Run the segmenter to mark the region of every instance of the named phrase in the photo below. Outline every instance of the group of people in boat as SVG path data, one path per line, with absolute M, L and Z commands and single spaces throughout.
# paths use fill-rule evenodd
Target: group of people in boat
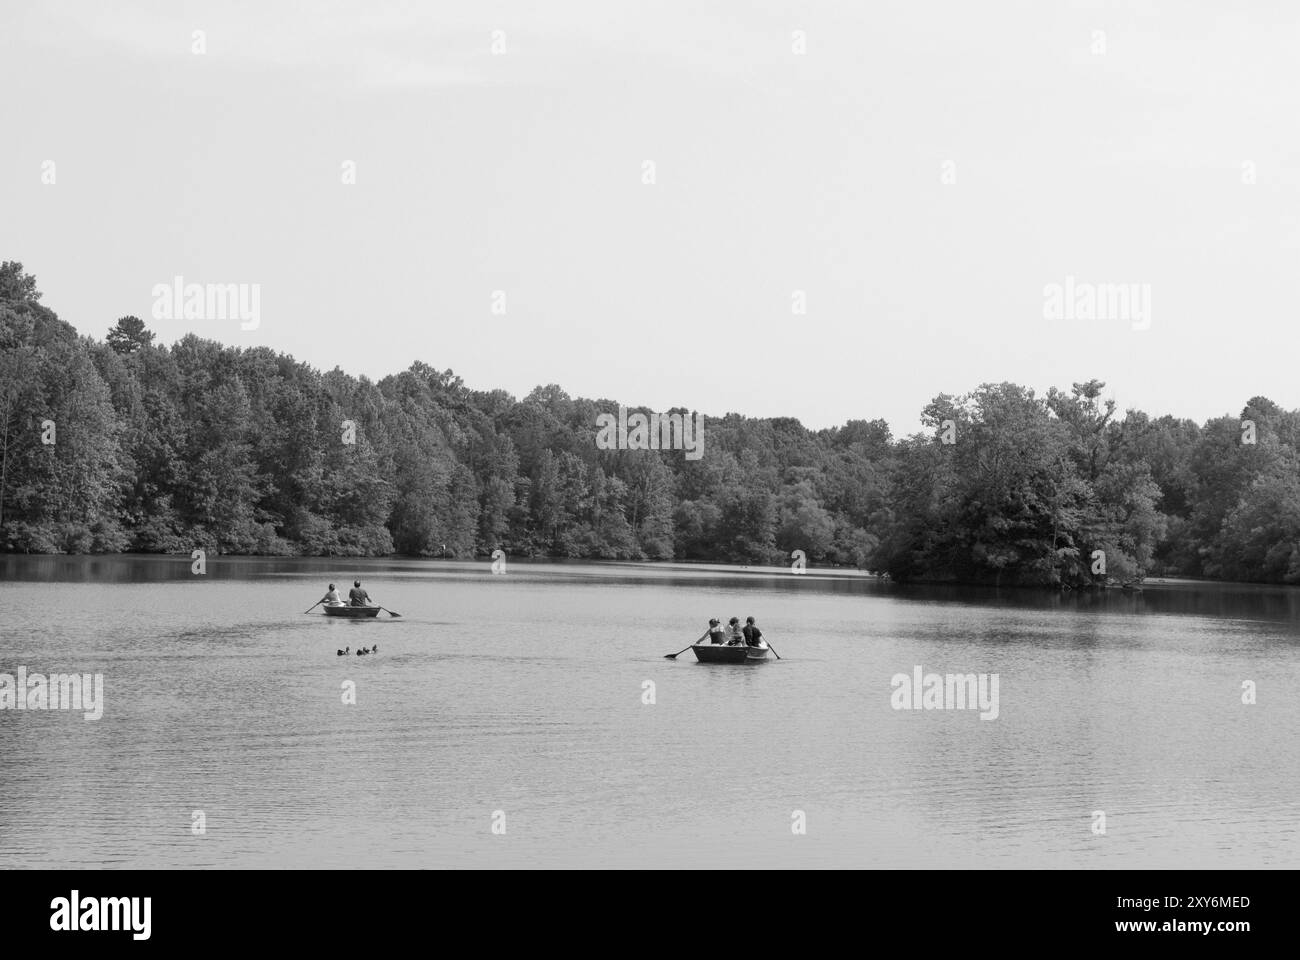
M 732 616 L 724 629 L 719 618 L 710 618 L 707 630 L 696 642 L 730 646 L 745 645 L 753 647 L 763 646 L 763 635 L 753 616 L 747 617 L 742 627 L 738 617 Z M 322 602 L 331 606 L 372 606 L 373 602 L 359 580 L 355 580 L 345 604 L 334 583 L 330 583 Z M 377 644 L 370 648 L 361 648 L 355 652 L 358 657 L 378 652 Z M 337 651 L 337 656 L 347 656 L 351 651 L 349 647 Z
M 353 588 L 349 592 L 349 598 L 346 605 L 333 582 L 328 585 L 328 590 L 322 601 L 327 605 L 334 606 L 348 605 L 353 606 L 374 606 L 366 590 L 362 588 L 359 580 L 355 580 Z
M 374 606 L 366 590 L 361 585 L 360 580 L 355 580 L 347 602 L 342 599 L 334 583 L 328 584 L 328 590 L 322 601 L 329 606 Z M 372 647 L 363 647 L 354 652 L 356 656 L 364 656 L 379 652 L 376 644 Z M 349 646 L 335 652 L 337 656 L 345 656 L 352 652 Z
M 731 617 L 725 629 L 718 618 L 710 619 L 708 629 L 696 642 L 703 644 L 707 638 L 709 644 L 761 646 L 763 636 L 753 617 L 746 617 L 745 624 L 742 628 L 738 617 Z

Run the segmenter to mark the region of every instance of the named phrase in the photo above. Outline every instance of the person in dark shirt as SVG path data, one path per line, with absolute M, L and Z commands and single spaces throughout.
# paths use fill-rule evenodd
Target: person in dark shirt
M 349 592 L 349 598 L 351 606 L 367 606 L 371 605 L 371 601 L 367 592 L 362 588 L 359 580 L 355 580 L 353 588 Z
M 746 618 L 746 624 L 743 628 L 742 631 L 746 644 L 750 646 L 759 646 L 762 639 L 762 633 L 755 623 L 755 618 L 751 616 Z

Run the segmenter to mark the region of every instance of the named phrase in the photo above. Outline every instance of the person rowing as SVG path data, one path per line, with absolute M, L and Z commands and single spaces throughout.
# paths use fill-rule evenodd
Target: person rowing
M 342 604 L 342 599 L 336 588 L 335 584 L 330 583 L 326 594 L 323 599 L 323 602 L 330 606 L 334 606 Z
M 703 643 L 707 638 L 710 644 L 720 645 L 725 643 L 725 637 L 724 632 L 720 624 L 720 620 L 716 618 L 712 618 L 709 622 L 709 626 L 704 635 L 702 635 L 695 643 Z
M 359 580 L 355 580 L 353 588 L 349 592 L 349 597 L 350 605 L 355 607 L 368 606 L 374 605 L 366 590 L 363 589 Z
M 756 625 L 754 616 L 747 617 L 745 626 L 741 629 L 745 642 L 748 646 L 755 647 L 761 646 L 763 642 L 763 635 L 760 629 Z

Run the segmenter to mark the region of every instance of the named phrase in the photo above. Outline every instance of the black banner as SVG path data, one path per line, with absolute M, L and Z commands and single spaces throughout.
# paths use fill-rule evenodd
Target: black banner
M 1282 914 L 1294 876 L 1291 872 L 1214 871 L 1040 872 L 915 871 L 727 872 L 563 872 L 544 876 L 538 871 L 241 871 L 181 872 L 129 871 L 13 871 L 0 873 L 4 944 L 58 947 L 62 941 L 84 950 L 292 944 L 295 948 L 396 946 L 422 935 L 533 939 L 535 948 L 578 931 L 660 939 L 677 926 L 728 940 L 754 941 L 783 924 L 794 938 L 849 935 L 862 944 L 913 946 L 919 953 L 965 946 L 973 950 L 1032 944 L 1133 944 L 1143 949 L 1183 950 L 1196 944 L 1227 952 L 1284 934 Z

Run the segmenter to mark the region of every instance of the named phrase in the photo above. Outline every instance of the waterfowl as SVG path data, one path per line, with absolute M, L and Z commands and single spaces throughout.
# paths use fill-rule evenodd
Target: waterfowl
M 342 650 L 338 650 L 336 654 L 338 656 L 343 656 L 347 655 L 350 651 L 350 646 Z

